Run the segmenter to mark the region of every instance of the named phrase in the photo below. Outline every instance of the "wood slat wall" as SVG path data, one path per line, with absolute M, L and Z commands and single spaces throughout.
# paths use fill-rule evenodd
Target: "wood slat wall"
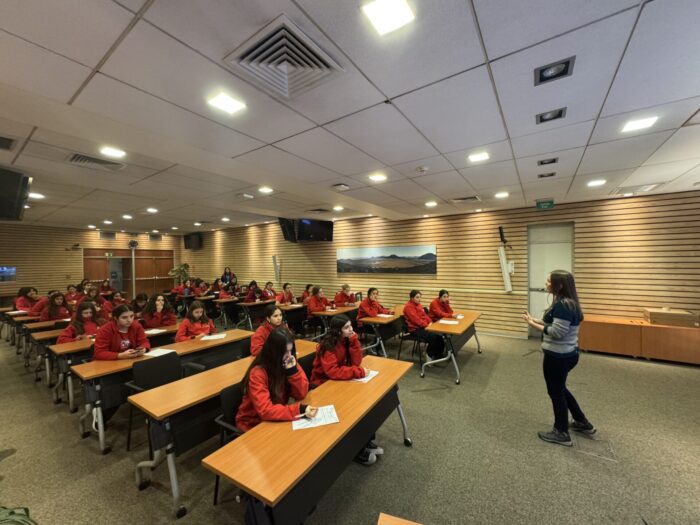
M 64 289 L 67 283 L 78 283 L 83 277 L 83 248 L 103 248 L 117 255 L 115 250 L 127 248 L 129 240 L 138 240 L 139 249 L 147 249 L 174 250 L 175 264 L 179 261 L 181 241 L 179 237 L 167 235 L 160 241 L 150 241 L 148 235 L 143 235 L 133 238 L 126 234 L 116 233 L 116 240 L 101 240 L 98 232 L 73 229 L 42 227 L 3 223 L 0 226 L 0 266 L 17 266 L 17 282 L 0 283 L 0 295 L 14 295 L 21 286 L 35 286 L 41 294 L 50 289 Z M 71 246 L 80 243 L 80 249 L 72 251 Z
M 334 243 L 296 244 L 285 242 L 277 223 L 206 233 L 202 251 L 181 250 L 182 261 L 190 263 L 194 274 L 208 279 L 220 275 L 225 266 L 231 266 L 241 282 L 253 279 L 260 281 L 275 280 L 272 258 L 276 254 L 281 265 L 281 280 L 291 282 L 299 294 L 306 283 L 321 284 L 330 296 L 345 282 L 364 293 L 369 286 L 379 286 L 383 305 L 404 303 L 411 288 L 421 289 L 428 302 L 440 288 L 449 289 L 454 307 L 482 310 L 479 330 L 524 337 L 527 331 L 518 314 L 528 306 L 528 225 L 567 222 L 575 223 L 575 273 L 582 303 L 586 313 L 642 317 L 642 308 L 666 306 L 700 311 L 700 192 L 682 193 L 566 204 L 544 212 L 530 208 L 393 222 L 375 218 L 341 221 L 335 223 Z M 436 276 L 336 274 L 336 247 L 436 244 L 438 252 L 438 272 Z M 504 293 L 497 252 L 499 224 L 503 226 L 512 249 L 507 255 L 515 264 L 512 293 Z

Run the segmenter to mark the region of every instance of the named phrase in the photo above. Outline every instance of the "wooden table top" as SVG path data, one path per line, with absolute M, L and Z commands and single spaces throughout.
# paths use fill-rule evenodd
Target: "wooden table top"
M 218 304 L 224 304 L 237 302 L 240 300 L 236 297 L 230 297 L 232 298 L 219 299 L 215 299 L 214 302 Z
M 306 307 L 307 306 L 301 303 L 296 303 L 294 304 L 278 304 L 277 306 L 283 311 L 289 311 L 299 309 Z
M 13 310 L 11 308 L 6 312 L 5 312 L 7 316 L 14 318 L 21 316 L 27 316 L 27 311 Z
M 0 313 L 7 313 L 13 311 L 12 307 L 4 307 L 0 308 Z
M 434 333 L 449 335 L 459 335 L 463 333 L 480 318 L 482 314 L 478 311 L 460 310 L 454 310 L 454 315 L 461 314 L 465 316 L 461 319 L 447 319 L 451 321 L 457 321 L 457 324 L 445 324 L 438 321 L 432 323 L 426 327 L 426 331 Z
M 87 338 L 66 343 L 56 344 L 49 346 L 49 350 L 56 355 L 61 355 L 85 351 L 91 349 L 95 339 Z M 158 328 L 165 331 L 155 334 L 149 334 L 148 331 L 153 329 L 146 329 L 146 337 L 153 337 L 176 333 L 180 324 L 175 324 Z
M 68 318 L 66 319 L 62 319 L 45 321 L 35 322 L 25 324 L 25 328 L 29 330 L 36 330 L 53 327 L 58 322 L 68 322 L 72 319 Z
M 265 300 L 250 302 L 239 302 L 240 305 L 248 307 L 253 306 L 275 303 L 277 301 L 274 299 L 268 299 L 270 300 Z
M 377 525 L 420 525 L 419 523 L 407 520 L 390 515 L 381 512 L 378 520 Z
M 58 329 L 54 330 L 40 332 L 36 332 L 30 335 L 36 341 L 44 341 L 54 339 L 58 337 L 63 330 L 64 329 Z
M 291 422 L 263 422 L 202 460 L 205 467 L 222 476 L 270 506 L 274 506 L 356 425 L 412 367 L 412 363 L 365 355 L 362 365 L 380 373 L 367 383 L 331 380 L 309 392 L 303 403 L 317 406 L 334 405 L 341 422 L 312 429 L 293 431 Z
M 13 320 L 18 323 L 28 323 L 34 321 L 38 321 L 40 318 L 40 316 L 29 316 L 23 315 L 25 316 L 19 316 L 13 317 Z
M 223 389 L 234 384 L 240 383 L 254 358 L 250 356 L 245 358 L 214 368 L 150 390 L 133 395 L 128 398 L 129 402 L 156 420 L 162 420 L 174 414 L 214 397 L 218 396 Z M 304 340 L 296 340 L 297 357 L 301 358 L 315 352 L 317 344 L 313 342 Z
M 384 325 L 389 324 L 395 321 L 401 317 L 400 315 L 396 314 L 390 315 L 387 317 L 380 316 L 370 317 L 365 317 L 357 320 L 362 323 L 371 324 Z
M 134 363 L 148 358 L 148 355 L 133 359 L 111 360 L 100 361 L 96 360 L 70 367 L 74 373 L 83 380 L 90 380 L 131 369 Z M 174 350 L 181 356 L 199 352 L 207 349 L 224 345 L 251 337 L 255 333 L 248 331 L 235 329 L 221 333 L 226 333 L 227 337 L 220 339 L 202 341 L 201 338 L 166 345 L 158 348 L 165 348 Z
M 328 310 L 313 312 L 312 315 L 317 316 L 327 317 L 331 317 L 337 315 L 360 309 L 358 305 L 354 306 L 337 307 L 332 310 Z
M 599 322 L 606 323 L 627 325 L 642 326 L 650 326 L 649 322 L 643 319 L 626 318 L 620 317 L 609 316 L 590 314 L 585 314 L 583 322 Z

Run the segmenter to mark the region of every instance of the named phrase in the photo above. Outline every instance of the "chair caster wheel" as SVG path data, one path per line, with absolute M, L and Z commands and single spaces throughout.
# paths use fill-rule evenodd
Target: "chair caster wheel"
M 70 410 L 70 413 L 76 413 L 78 410 L 78 408 L 74 408 Z
M 110 453 L 111 451 L 111 446 L 106 446 L 102 451 L 102 455 L 106 455 Z
M 57 398 L 55 399 L 54 400 L 54 404 L 60 404 L 62 403 L 62 399 L 61 398 Z
M 404 441 L 404 445 L 407 447 L 411 447 L 413 444 L 412 440 L 409 438 L 405 438 Z
M 81 433 L 81 437 L 82 439 L 86 439 L 86 438 L 90 437 L 91 433 L 90 431 L 85 431 Z
M 151 483 L 151 480 L 149 479 L 145 480 L 144 480 L 139 483 L 138 488 L 139 491 L 142 491 L 149 487 Z
M 425 373 L 423 372 L 421 372 L 420 375 L 421 378 L 424 378 L 425 377 Z
M 178 519 L 183 517 L 187 514 L 187 510 L 186 507 L 179 507 L 176 512 L 175 514 Z
M 37 377 L 35 377 L 35 382 L 40 382 L 41 380 L 41 378 Z
M 480 349 L 478 349 L 478 353 L 481 354 L 482 352 L 482 350 Z
M 460 380 L 458 378 L 456 381 L 455 379 L 455 384 L 459 385 L 460 384 Z

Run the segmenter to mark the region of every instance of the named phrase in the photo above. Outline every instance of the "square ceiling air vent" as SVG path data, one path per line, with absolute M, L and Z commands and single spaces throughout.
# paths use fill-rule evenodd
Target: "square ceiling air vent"
M 480 202 L 481 200 L 479 196 L 475 195 L 473 196 L 469 196 L 457 198 L 450 199 L 450 202 L 457 204 L 462 204 L 476 202 Z
M 619 187 L 612 191 L 610 195 L 616 195 L 635 194 L 647 192 L 652 191 L 656 189 L 667 182 L 662 182 L 660 183 L 655 183 L 642 185 L 628 186 Z
M 70 164 L 92 169 L 96 169 L 104 171 L 115 172 L 120 170 L 126 166 L 126 164 L 102 159 L 78 153 L 74 153 L 66 160 Z
M 306 210 L 310 213 L 330 213 L 331 210 L 322 208 L 317 208 L 308 210 Z
M 280 15 L 250 38 L 230 54 L 223 59 L 233 69 L 243 73 L 258 86 L 285 99 L 291 99 L 344 71 L 342 67 L 298 27 L 285 16 Z

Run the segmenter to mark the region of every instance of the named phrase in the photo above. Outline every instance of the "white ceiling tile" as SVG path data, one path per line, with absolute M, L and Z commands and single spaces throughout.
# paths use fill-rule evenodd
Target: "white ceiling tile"
M 624 181 L 624 185 L 627 186 L 664 183 L 672 181 L 690 171 L 700 164 L 700 159 L 694 159 L 639 167 Z
M 300 0 L 299 3 L 330 37 L 384 93 L 390 97 L 412 90 L 473 67 L 484 62 L 477 31 L 468 4 L 460 0 L 442 0 L 438 2 L 410 2 L 416 17 L 414 21 L 395 31 L 379 37 L 357 2 L 328 2 L 324 0 Z
M 35 192 L 42 193 L 46 198 L 39 203 L 55 206 L 64 206 L 90 193 L 93 189 L 80 186 L 61 183 L 57 183 L 47 180 L 47 178 L 40 175 L 34 176 L 30 187 L 30 191 Z M 33 202 L 30 198 L 30 204 Z
M 442 81 L 393 100 L 393 102 L 424 135 L 442 152 L 459 150 L 502 140 L 506 137 L 492 85 L 485 67 L 480 67 L 473 70 Z
M 598 114 L 637 14 L 631 10 L 509 56 L 492 63 L 492 71 L 510 135 L 515 137 L 594 119 Z M 571 56 L 576 56 L 573 72 L 571 76 L 534 86 L 534 69 Z M 566 117 L 537 125 L 535 115 L 563 107 L 567 108 Z
M 366 188 L 353 189 L 345 192 L 342 194 L 354 198 L 374 204 L 384 205 L 384 203 L 395 202 L 399 200 L 399 199 L 392 195 L 383 192 L 373 187 L 364 187 Z
M 572 180 L 572 177 L 562 179 L 542 181 L 523 185 L 526 201 L 529 203 L 533 203 L 538 199 L 543 199 L 552 198 L 556 200 L 564 198 L 566 195 Z
M 692 118 L 688 121 L 687 125 L 696 125 L 700 124 L 700 110 L 698 110 Z
M 667 141 L 648 159 L 643 163 L 646 165 L 664 163 L 695 158 L 700 158 L 700 126 L 690 126 L 682 128 L 675 132 L 671 138 Z
M 356 189 L 360 188 L 365 187 L 371 184 L 368 179 L 361 180 L 353 178 L 347 177 L 336 177 L 335 179 L 329 180 L 323 182 L 323 186 L 334 191 L 338 191 L 332 187 L 337 184 L 344 184 L 350 187 L 350 189 Z M 345 193 L 341 191 L 337 193 Z
M 251 186 L 249 182 L 242 181 L 190 167 L 185 165 L 178 164 L 162 172 L 162 174 L 173 174 L 182 176 L 197 181 L 204 181 L 208 183 L 217 185 L 220 191 L 236 190 Z M 193 184 L 190 180 L 189 185 Z
M 370 157 L 353 146 L 341 140 L 322 128 L 316 128 L 277 143 L 276 146 L 291 153 L 344 175 L 349 175 L 382 168 L 382 163 Z
M 441 155 L 420 159 L 414 161 L 391 166 L 397 172 L 410 178 L 424 175 L 427 173 L 433 174 L 442 172 L 452 170 L 453 166 L 449 163 L 445 157 Z M 428 171 L 424 173 L 417 171 L 418 167 L 428 167 Z
M 585 148 L 582 147 L 561 151 L 548 152 L 544 154 L 516 159 L 517 166 L 521 181 L 525 184 L 537 183 L 546 180 L 558 180 L 573 177 L 579 164 Z M 537 161 L 549 158 L 558 158 L 557 163 L 539 166 Z M 555 172 L 556 175 L 548 179 L 539 179 L 538 174 Z
M 678 128 L 686 122 L 700 107 L 700 96 L 671 103 L 599 119 L 591 138 L 591 144 L 666 130 Z M 622 133 L 622 129 L 628 121 L 657 117 L 658 119 L 652 127 L 640 130 Z
M 408 201 L 420 199 L 431 200 L 433 197 L 433 193 L 422 186 L 418 185 L 413 180 L 408 179 L 398 181 L 385 183 L 381 185 L 381 191 L 389 194 L 399 199 Z
M 695 0 L 667 0 L 660 2 L 650 2 L 645 5 L 605 105 L 603 116 L 657 105 L 698 95 L 697 87 L 700 83 L 700 70 L 697 66 L 697 58 L 700 54 L 700 39 L 698 39 L 697 22 L 700 17 L 700 3 Z M 653 70 L 663 71 L 663 74 L 650 74 Z
M 463 150 L 451 152 L 444 155 L 447 160 L 457 169 L 483 166 L 507 160 L 512 158 L 512 153 L 508 141 L 495 143 L 487 144 Z M 485 161 L 471 162 L 468 158 L 469 155 L 486 151 L 489 155 L 489 159 Z
M 15 142 L 12 145 L 9 150 L 1 149 L 0 152 L 0 165 L 8 165 L 11 163 L 25 139 L 29 136 L 34 126 L 15 122 L 10 120 L 0 118 L 0 136 L 11 139 Z
M 261 147 L 263 143 L 211 121 L 205 119 L 98 73 L 90 82 L 75 102 L 75 106 L 92 111 L 155 133 L 161 134 L 208 151 L 228 156 L 234 156 Z
M 585 200 L 593 196 L 597 196 L 601 197 L 609 195 L 618 187 L 622 185 L 627 178 L 631 175 L 634 169 L 624 169 L 605 172 L 604 173 L 578 174 L 575 178 L 567 195 L 567 199 L 574 197 L 579 200 Z M 604 185 L 593 187 L 587 187 L 588 181 L 600 179 L 607 181 Z
M 577 0 L 531 0 L 520 2 L 509 0 L 474 0 L 475 8 L 489 58 L 493 59 L 556 36 L 605 17 L 621 10 L 638 4 L 639 0 L 588 0 L 584 3 Z
M 147 23 L 142 21 L 137 24 L 101 69 L 103 73 L 121 80 L 221 124 L 266 142 L 272 142 L 313 127 L 312 122 L 266 95 Z M 248 106 L 232 116 L 209 105 L 206 100 L 223 90 L 237 100 L 244 102 Z
M 392 105 L 380 104 L 373 107 L 341 119 L 325 126 L 325 128 L 386 164 L 395 164 L 407 162 L 437 154 L 437 152 L 430 144 Z
M 625 139 L 589 146 L 585 152 L 578 173 L 583 174 L 618 170 L 637 167 L 644 163 L 660 145 L 664 143 L 673 133 L 671 130 L 662 132 Z
M 413 178 L 412 180 L 436 195 L 447 199 L 471 196 L 476 193 L 473 187 L 455 170 L 440 173 L 422 176 Z
M 67 102 L 80 86 L 90 73 L 90 69 L 4 32 L 0 30 L 0 77 L 4 83 L 51 98 Z
M 460 173 L 472 186 L 478 190 L 489 188 L 498 188 L 502 186 L 508 186 L 520 184 L 519 182 L 514 162 L 511 160 L 508 161 L 498 162 L 482 166 L 460 169 Z
M 31 203 L 29 209 L 25 209 L 22 218 L 22 223 L 28 224 L 29 223 L 33 223 L 47 218 L 62 208 L 62 206 L 56 205 L 55 206 L 43 204 Z
M 511 140 L 516 157 L 524 157 L 541 154 L 551 151 L 558 151 L 582 146 L 586 145 L 595 121 L 591 121 L 553 129 L 516 138 Z
M 120 223 L 127 223 L 130 222 L 121 218 L 121 214 L 139 212 L 147 213 L 145 209 L 155 205 L 163 198 L 159 196 L 145 196 L 139 195 L 134 192 L 122 193 L 100 190 L 96 190 L 85 196 L 71 204 L 79 208 L 94 210 L 99 210 L 105 214 L 105 218 L 110 218 L 115 224 Z M 131 188 L 125 186 L 125 190 L 129 191 Z
M 330 180 L 338 177 L 338 174 L 333 171 L 313 163 L 273 146 L 267 146 L 236 158 L 244 167 L 250 167 L 267 171 L 304 181 L 313 183 Z
M 700 166 L 683 175 L 667 185 L 663 186 L 663 191 L 696 191 L 700 190 Z

